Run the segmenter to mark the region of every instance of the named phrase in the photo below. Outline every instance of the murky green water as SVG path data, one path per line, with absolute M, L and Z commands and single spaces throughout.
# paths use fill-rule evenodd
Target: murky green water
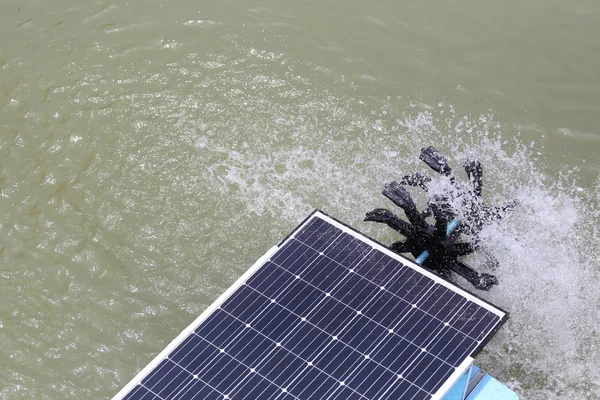
M 139 1 L 117 2 L 58 0 L 53 2 L 0 0 L 0 399 L 107 399 L 113 395 L 261 255 L 317 207 L 386 243 L 395 239 L 387 230 L 361 222 L 365 211 L 390 204 L 379 194 L 384 182 L 423 168 L 418 161 L 419 148 L 432 144 L 450 156 L 457 169 L 469 153 L 479 156 L 486 167 L 485 196 L 491 204 L 519 198 L 520 206 L 509 218 L 485 232 L 487 247 L 500 258 L 500 287 L 481 295 L 511 312 L 511 318 L 477 361 L 526 399 L 595 399 L 600 397 L 600 257 L 598 252 L 600 209 L 600 4 L 593 1 L 418 2 L 376 1 L 271 1 L 171 2 Z

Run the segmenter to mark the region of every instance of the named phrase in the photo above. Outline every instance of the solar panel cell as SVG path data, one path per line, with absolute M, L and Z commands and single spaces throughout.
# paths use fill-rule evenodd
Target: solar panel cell
M 428 393 L 414 385 L 403 379 L 398 379 L 396 383 L 390 387 L 388 391 L 384 393 L 382 398 L 385 400 L 409 399 L 413 400 L 430 398 L 430 395 Z
M 305 229 L 297 235 L 297 241 L 304 243 L 310 243 L 312 248 L 319 252 L 328 247 L 335 238 L 341 234 L 340 230 L 324 221 L 319 219 L 312 219 L 307 225 Z
M 298 317 L 291 314 L 282 307 L 275 305 L 273 305 L 270 309 L 255 326 L 255 328 L 270 339 L 278 342 L 287 335 L 291 327 L 298 323 Z
M 400 374 L 405 371 L 408 366 L 419 356 L 421 349 L 407 341 L 395 335 L 388 335 L 383 344 L 374 356 L 374 359 L 387 367 L 396 374 Z
M 423 271 L 321 214 L 315 214 L 238 285 L 171 349 L 159 358 L 155 365 L 117 398 L 152 400 L 157 399 L 267 399 L 274 400 L 307 399 L 429 399 L 500 323 L 503 313 Z
M 339 379 L 353 369 L 364 357 L 341 342 L 336 337 L 335 341 L 333 338 L 329 346 L 319 358 L 315 362 L 315 366 L 326 373 Z
M 286 308 L 296 315 L 301 316 L 305 316 L 311 308 L 325 298 L 325 294 L 322 292 L 312 287 L 308 286 L 298 277 L 289 287 L 284 294 L 279 297 L 280 304 L 286 304 Z
M 182 400 L 222 400 L 224 395 L 212 389 L 208 386 L 199 380 L 195 379 L 176 396 L 177 399 Z
M 280 252 L 277 252 L 271 259 L 272 262 L 283 267 L 287 271 L 295 276 L 300 271 L 305 269 L 307 265 L 309 265 L 318 257 L 319 253 L 314 248 L 310 248 L 295 240 L 293 240 L 284 245 Z
M 370 399 L 377 398 L 376 396 L 383 391 L 385 387 L 386 387 L 396 380 L 397 376 L 378 364 L 368 359 L 366 359 L 355 373 L 346 379 L 348 386 L 355 389 L 357 392 Z
M 304 270 L 297 272 L 303 280 L 312 286 L 317 288 L 326 294 L 339 283 L 340 276 L 345 275 L 348 273 L 346 269 L 340 266 L 335 262 L 325 258 L 319 259 Z
M 167 359 L 162 361 L 159 365 L 147 378 L 142 381 L 143 385 L 160 398 L 169 400 L 175 397 L 175 396 L 185 384 L 192 380 L 194 378 L 183 369 L 170 360 Z
M 448 375 L 454 369 L 449 366 L 443 364 L 445 363 L 434 356 L 426 352 L 423 353 L 406 371 L 405 375 L 407 380 L 408 380 L 426 391 L 431 392 L 434 388 L 435 383 L 440 381 L 431 381 L 430 378 L 439 370 L 447 371 Z
M 365 397 L 348 388 L 349 387 L 340 386 L 340 388 L 335 391 L 332 395 L 331 400 L 363 400 L 366 398 Z
M 444 327 L 438 336 L 434 339 L 429 347 L 431 352 L 455 367 L 459 365 L 467 352 L 475 346 L 475 342 L 469 338 L 460 334 L 456 329 L 448 327 Z
M 196 330 L 196 334 L 219 348 L 236 336 L 237 336 L 239 332 L 245 328 L 245 325 L 239 321 L 229 316 L 225 311 L 218 308 L 207 323 L 203 324 Z
M 362 311 L 365 316 L 379 322 L 384 327 L 388 329 L 392 329 L 409 309 L 410 308 L 410 304 L 387 291 L 381 289 L 374 297 L 374 301 L 370 302 Z
M 344 306 L 340 303 L 329 296 L 326 297 L 308 316 L 308 321 L 323 331 L 332 335 L 336 334 L 341 326 L 343 326 L 349 322 L 356 314 L 349 308 Z
M 436 307 L 429 311 L 433 316 L 439 319 L 444 322 L 450 322 L 455 315 L 456 310 L 460 310 L 467 301 L 465 298 L 453 292 L 452 295 L 446 302 L 439 301 L 436 303 Z
M 293 376 L 295 376 L 306 366 L 306 362 L 289 351 L 284 349 L 280 346 L 277 346 L 256 368 L 259 373 L 279 387 L 286 387 Z
M 323 373 L 312 365 L 308 365 L 303 372 L 299 375 L 297 380 L 293 384 L 290 391 L 292 394 L 299 398 L 308 398 L 313 395 L 316 399 L 324 398 L 336 388 L 337 382 L 332 378 Z
M 349 346 L 363 354 L 367 354 L 373 347 L 377 345 L 377 340 L 386 334 L 386 330 L 382 327 L 373 323 L 367 318 L 361 315 L 358 315 L 342 332 L 338 334 L 341 340 Z
M 210 360 L 217 356 L 219 348 L 209 344 L 209 342 L 195 335 L 190 335 L 179 348 L 174 351 L 169 357 L 173 361 L 184 368 L 192 374 L 197 374 L 203 371 L 210 364 Z
M 230 392 L 224 394 L 230 399 L 268 399 L 272 398 L 282 390 L 272 383 L 255 373 L 250 372 L 244 375 L 244 380 Z
M 287 287 L 294 278 L 293 274 L 283 273 L 277 265 L 268 261 L 264 267 L 259 270 L 256 275 L 251 278 L 247 281 L 247 285 L 253 288 L 271 298 L 277 297 L 277 295 Z
M 158 398 L 152 394 L 151 394 L 149 390 L 142 386 L 136 386 L 125 398 L 124 396 L 124 400 L 153 400 Z
M 371 250 L 371 247 L 348 234 L 343 233 L 338 237 L 337 237 L 334 245 L 327 249 L 327 256 L 348 269 L 352 268 L 357 264 L 362 261 L 363 256 Z
M 294 354 L 305 360 L 311 359 L 326 346 L 330 336 L 323 332 L 306 321 L 302 321 L 299 326 L 282 344 Z

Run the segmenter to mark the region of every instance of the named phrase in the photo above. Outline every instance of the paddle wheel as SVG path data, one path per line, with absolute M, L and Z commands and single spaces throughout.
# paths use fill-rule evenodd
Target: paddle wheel
M 421 172 L 403 176 L 399 183 L 394 181 L 386 184 L 382 194 L 403 210 L 408 221 L 400 218 L 388 209 L 378 208 L 366 213 L 365 221 L 384 223 L 406 238 L 390 245 L 390 249 L 399 254 L 410 253 L 415 257 L 417 263 L 447 279 L 451 277 L 453 272 L 465 278 L 477 289 L 488 290 L 499 282 L 494 275 L 478 272 L 460 259 L 481 248 L 479 234 L 484 226 L 501 218 L 515 207 L 515 202 L 499 207 L 485 205 L 482 198 L 482 184 L 483 171 L 480 161 L 472 159 L 467 161 L 463 167 L 469 179 L 468 185 L 462 183 L 457 180 L 445 157 L 431 146 L 421 151 L 420 159 L 438 174 L 447 177 L 448 185 L 444 191 L 430 189 L 432 179 Z M 419 210 L 405 186 L 421 188 L 427 193 L 427 204 L 423 212 Z M 486 252 L 484 256 L 489 267 L 494 268 L 498 263 L 492 255 Z

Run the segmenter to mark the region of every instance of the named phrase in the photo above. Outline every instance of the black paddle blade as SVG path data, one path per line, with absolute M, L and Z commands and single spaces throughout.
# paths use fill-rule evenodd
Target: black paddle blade
M 416 207 L 410 195 L 406 189 L 396 182 L 392 182 L 387 184 L 386 183 L 384 190 L 382 194 L 393 202 L 399 207 L 405 210 L 408 208 L 416 208 Z
M 493 286 L 498 284 L 498 279 L 494 276 L 489 274 L 483 273 L 479 273 L 467 265 L 460 261 L 456 260 L 449 265 L 450 269 L 459 275 L 463 277 L 468 281 L 476 288 L 482 290 L 488 290 Z
M 377 208 L 369 212 L 365 215 L 364 221 L 378 222 L 387 224 L 391 228 L 395 230 L 402 235 L 406 237 L 412 236 L 414 231 L 411 225 L 407 222 L 399 218 L 395 215 L 389 210 L 381 208 Z
M 384 223 L 397 217 L 389 210 L 381 208 L 377 208 L 365 214 L 364 222 L 365 221 L 380 222 Z
M 433 146 L 430 146 L 425 149 L 422 149 L 422 152 L 419 158 L 427 164 L 431 168 L 435 171 L 445 176 L 449 176 L 452 172 L 450 167 L 447 162 L 444 156 L 436 150 Z
M 397 205 L 404 210 L 412 226 L 418 230 L 427 230 L 428 224 L 417 209 L 415 204 L 407 190 L 397 182 L 392 182 L 385 185 L 385 190 L 381 193 Z

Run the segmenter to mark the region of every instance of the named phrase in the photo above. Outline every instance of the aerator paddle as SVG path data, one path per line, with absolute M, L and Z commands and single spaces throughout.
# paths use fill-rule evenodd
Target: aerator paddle
M 457 182 L 445 157 L 431 146 L 421 151 L 420 159 L 436 172 L 449 178 L 453 191 L 443 195 L 438 194 L 429 196 L 427 207 L 423 212 L 419 212 L 410 194 L 402 185 L 419 187 L 427 191 L 431 178 L 421 173 L 414 173 L 403 177 L 400 182 L 392 182 L 385 185 L 382 194 L 403 210 L 409 222 L 400 218 L 387 209 L 378 208 L 366 214 L 365 221 L 384 223 L 407 239 L 391 244 L 390 249 L 397 253 L 411 253 L 415 258 L 417 263 L 449 280 L 453 272 L 463 277 L 477 289 L 488 290 L 499 282 L 495 276 L 485 273 L 480 273 L 459 259 L 479 249 L 479 240 L 478 235 L 484 225 L 500 218 L 514 207 L 514 202 L 502 207 L 491 207 L 484 205 L 481 198 L 483 170 L 478 160 L 468 160 L 463 166 L 471 183 L 470 188 Z M 486 256 L 492 266 L 498 265 L 496 259 L 487 252 Z M 453 208 L 457 203 L 463 206 L 461 219 L 459 221 L 458 211 Z M 460 241 L 461 233 L 471 236 L 468 241 Z M 427 222 L 430 216 L 436 222 L 432 225 Z

